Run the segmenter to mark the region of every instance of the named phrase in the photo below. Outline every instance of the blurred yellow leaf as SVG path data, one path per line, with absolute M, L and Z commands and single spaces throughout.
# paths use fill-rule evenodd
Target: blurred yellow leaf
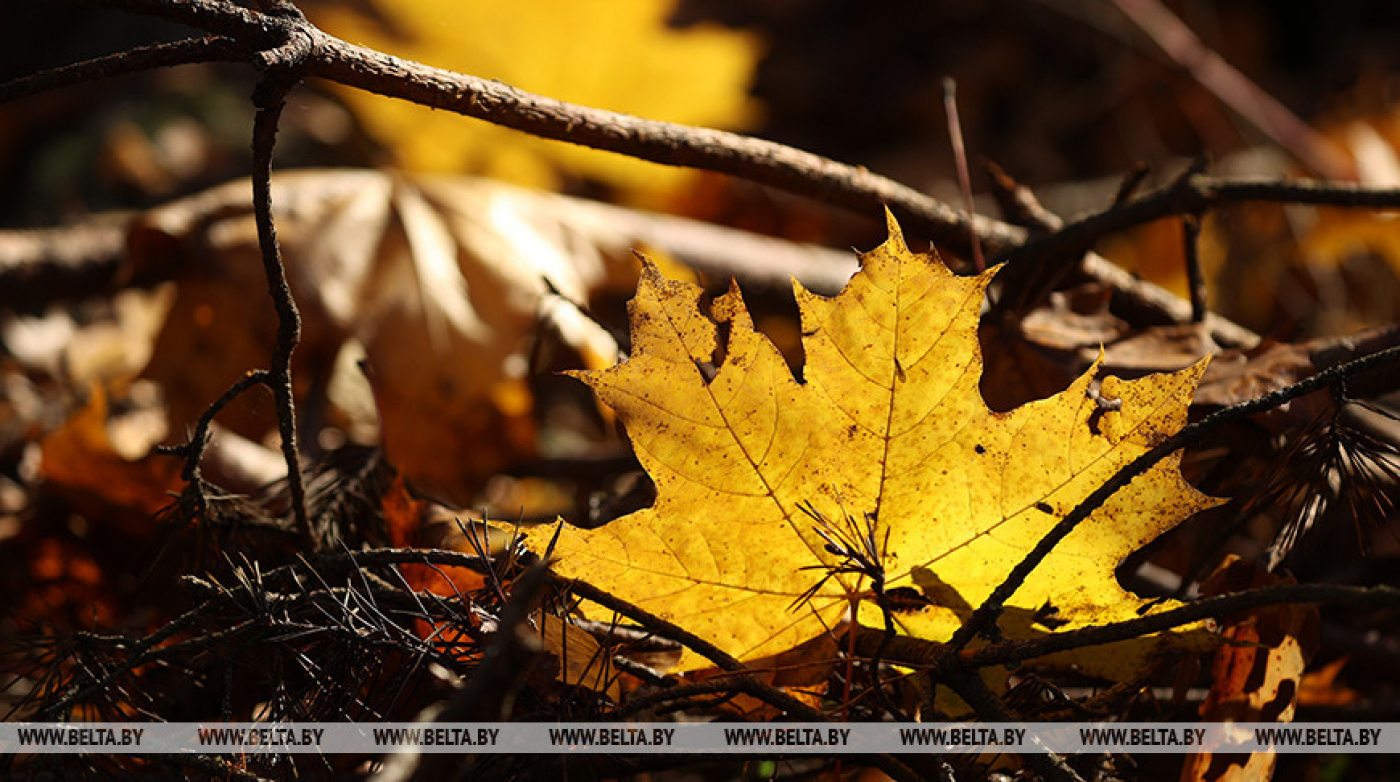
M 1184 298 L 1189 298 L 1190 293 L 1184 247 L 1183 227 L 1180 219 L 1170 218 L 1147 223 L 1129 231 L 1106 238 L 1102 244 L 1103 254 L 1118 265 Z M 1203 218 L 1196 253 L 1206 280 L 1214 279 L 1226 261 L 1227 245 L 1212 215 Z
M 455 0 L 417 0 L 413 2 L 373 4 L 384 19 L 376 21 L 339 3 L 320 3 L 307 9 L 315 23 L 348 40 L 432 65 L 502 82 L 552 98 L 666 121 L 733 129 L 742 128 L 756 113 L 747 91 L 759 45 L 752 35 L 713 27 L 669 28 L 665 23 L 675 4 L 669 0 L 611 0 L 605 3 L 580 3 L 569 0 L 537 0 L 527 3 L 466 3 Z M 479 174 L 541 188 L 557 189 L 563 174 L 595 178 L 638 198 L 666 192 L 688 177 L 688 172 L 567 144 L 549 142 L 509 129 L 404 102 L 356 91 L 345 91 L 346 99 L 374 137 L 394 150 L 397 164 L 409 170 Z

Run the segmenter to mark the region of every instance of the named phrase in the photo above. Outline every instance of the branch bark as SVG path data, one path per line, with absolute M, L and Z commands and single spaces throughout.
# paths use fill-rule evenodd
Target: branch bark
M 1088 627 L 1032 639 L 999 642 L 961 652 L 951 658 L 945 644 L 902 635 L 885 647 L 884 658 L 890 662 L 918 668 L 936 675 L 951 664 L 974 668 L 1021 663 L 1052 654 L 1137 638 L 1208 619 L 1217 619 L 1248 610 L 1269 606 L 1306 603 L 1384 607 L 1400 607 L 1400 590 L 1388 586 L 1369 587 L 1329 584 L 1289 584 L 1261 588 L 1203 599 L 1160 613 L 1113 624 Z M 883 641 L 883 635 L 874 629 L 861 629 L 856 640 L 856 652 L 864 656 L 872 655 Z
M 1303 198 L 1302 202 L 1357 206 L 1400 203 L 1400 191 L 1356 191 L 1333 201 L 1325 196 L 1336 188 L 1313 184 L 1214 183 L 1194 179 L 1184 191 L 1117 204 L 1091 224 L 1076 223 L 1057 233 L 1029 242 L 1025 229 L 979 215 L 968 214 L 878 174 L 776 143 L 731 133 L 655 121 L 573 104 L 533 94 L 496 82 L 427 66 L 347 43 L 312 26 L 289 4 L 274 4 L 274 13 L 258 13 L 223 0 L 79 0 L 88 4 L 155 16 L 235 39 L 249 50 L 251 63 L 263 69 L 275 64 L 278 47 L 295 37 L 306 47 L 301 72 L 393 98 L 455 112 L 543 137 L 615 152 L 666 165 L 693 167 L 740 177 L 836 205 L 874 219 L 885 206 L 893 210 L 911 235 L 923 234 L 941 248 L 971 258 L 973 235 L 990 256 L 1032 266 L 1051 262 L 1068 269 L 1083 260 L 1083 272 L 1123 288 L 1131 302 L 1180 323 L 1189 321 L 1189 307 L 1165 291 L 1114 272 L 1110 264 L 1089 252 L 1094 242 L 1105 234 L 1161 216 L 1201 211 L 1211 204 L 1229 200 L 1273 200 L 1278 187 L 1291 188 L 1289 198 L 1312 192 L 1322 201 Z M 1220 345 L 1253 347 L 1258 337 L 1214 315 L 1206 320 Z

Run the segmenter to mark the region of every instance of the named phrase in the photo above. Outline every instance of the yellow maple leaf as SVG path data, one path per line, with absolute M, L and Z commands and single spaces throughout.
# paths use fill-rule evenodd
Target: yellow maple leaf
M 612 0 L 606 3 L 580 3 L 573 0 L 534 0 L 528 3 L 465 3 L 458 0 L 416 0 L 409 2 L 372 4 L 383 20 L 340 3 L 316 3 L 307 8 L 313 22 L 350 41 L 445 68 L 500 81 L 531 92 L 584 105 L 685 124 L 741 129 L 757 114 L 747 90 L 760 47 L 755 36 L 710 25 L 673 29 L 665 21 L 674 10 L 675 0 Z M 535 187 L 556 189 L 564 172 L 592 177 L 618 188 L 635 199 L 668 192 L 694 173 L 585 148 L 536 138 L 515 130 L 361 92 L 346 90 L 343 96 L 373 136 L 394 150 L 396 165 L 415 171 L 481 174 Z
M 804 335 L 804 382 L 795 381 L 773 344 L 754 330 L 736 288 L 713 302 L 712 319 L 699 311 L 700 289 L 647 272 L 630 307 L 633 346 L 631 358 L 607 370 L 578 373 L 625 423 L 639 460 L 658 485 L 656 505 L 592 530 L 564 529 L 555 550 L 560 574 L 579 578 L 672 621 L 743 660 L 778 653 L 837 625 L 849 609 L 848 590 L 869 589 L 848 573 L 822 579 L 841 563 L 818 532 L 818 515 L 834 526 L 872 524 L 888 587 L 913 587 L 934 604 L 922 611 L 896 614 L 903 633 L 945 641 L 1052 526 L 1123 466 L 1179 429 L 1205 362 L 1178 372 L 1135 380 L 1103 379 L 1101 393 L 1091 394 L 1092 369 L 1058 395 L 1000 414 L 987 409 L 978 389 L 982 366 L 976 331 L 984 292 L 995 271 L 973 278 L 956 277 L 933 256 L 910 253 L 891 217 L 889 241 L 862 257 L 862 269 L 839 296 L 827 300 L 795 285 Z M 1189 516 L 1216 503 L 1183 481 L 1173 455 L 1120 491 L 1060 544 L 1011 599 L 1001 628 L 1012 638 L 1056 631 L 1031 622 L 1049 604 L 1063 630 L 1136 617 L 1143 602 L 1118 585 L 1113 570 L 1124 556 Z M 1077 660 L 1084 670 L 1113 677 L 1129 674 L 1153 645 L 1145 642 Z M 872 605 L 859 613 L 863 623 L 882 621 Z M 541 531 L 530 539 L 541 550 L 549 536 Z

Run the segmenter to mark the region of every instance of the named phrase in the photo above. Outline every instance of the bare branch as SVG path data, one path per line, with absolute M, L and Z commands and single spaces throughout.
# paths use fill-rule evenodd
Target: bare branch
M 1034 238 L 997 258 L 1014 266 L 1074 261 L 1104 237 L 1166 217 L 1202 213 L 1225 204 L 1251 202 L 1267 202 L 1384 210 L 1400 210 L 1400 189 L 1376 189 L 1354 184 L 1306 180 L 1290 181 L 1255 179 L 1218 179 L 1199 174 L 1180 178 L 1160 189 L 1080 219 L 1053 233 Z
M 779 144 L 726 132 L 667 123 L 571 104 L 526 92 L 501 83 L 419 64 L 344 42 L 289 14 L 260 14 L 220 0 L 81 0 L 89 4 L 145 14 L 237 38 L 254 49 L 280 46 L 294 31 L 308 40 L 315 54 L 307 60 L 307 73 L 352 87 L 482 119 L 543 137 L 625 154 L 658 163 L 718 171 L 816 198 L 874 216 L 887 204 L 915 231 L 924 233 L 939 244 L 965 256 L 970 250 L 965 222 L 957 210 L 908 187 L 865 170 Z M 978 215 L 972 226 L 992 254 L 1022 243 L 1024 231 Z
M 1369 587 L 1329 584 L 1283 584 L 1206 598 L 1159 613 L 1126 621 L 1065 631 L 1038 638 L 998 642 L 949 656 L 945 644 L 908 636 L 900 636 L 886 646 L 885 657 L 892 662 L 918 668 L 936 674 L 949 664 L 975 668 L 1023 662 L 1048 655 L 1142 637 L 1208 619 L 1218 619 L 1241 612 L 1268 606 L 1311 603 L 1387 607 L 1400 606 L 1400 590 L 1387 586 Z M 862 628 L 855 641 L 858 654 L 869 655 L 883 642 L 883 635 L 877 630 Z
M 376 93 L 474 117 L 543 137 L 615 152 L 666 165 L 687 166 L 724 173 L 804 195 L 874 217 L 886 205 L 895 211 L 912 235 L 925 235 L 945 250 L 971 258 L 970 234 L 961 212 L 937 200 L 871 172 L 779 144 L 726 132 L 666 123 L 576 105 L 528 93 L 500 83 L 426 66 L 346 43 L 311 26 L 290 6 L 278 6 L 275 14 L 260 14 L 220 0 L 83 0 L 93 4 L 153 15 L 237 38 L 252 50 L 270 49 L 251 58 L 260 68 L 274 64 L 277 49 L 295 36 L 305 48 L 303 75 L 320 77 Z M 991 256 L 1031 266 L 1056 260 L 1065 270 L 1085 256 L 1096 238 L 1161 215 L 1203 211 L 1202 193 L 1209 192 L 1211 201 L 1274 200 L 1274 192 L 1249 188 L 1247 183 L 1223 183 L 1192 180 L 1196 198 L 1180 204 L 1172 199 L 1192 195 L 1183 192 L 1161 200 L 1146 198 L 1123 204 L 1087 227 L 1078 222 L 1065 230 L 1028 243 L 1025 229 L 979 215 L 972 218 L 972 232 Z M 1294 191 L 1299 202 L 1357 206 L 1394 205 L 1397 199 L 1392 191 L 1376 191 L 1366 197 L 1358 190 L 1339 200 L 1334 187 L 1273 185 Z M 1136 304 L 1185 323 L 1173 296 L 1140 281 L 1126 291 Z M 1206 321 L 1222 344 L 1250 346 L 1258 340 L 1254 335 L 1214 316 Z M 1094 277 L 1111 270 L 1095 256 L 1088 255 L 1083 270 Z M 1113 275 L 1113 282 L 1125 283 L 1125 275 Z
M 983 720 L 990 722 L 1018 722 L 1021 718 L 1012 712 L 987 686 L 976 671 L 961 669 L 946 672 L 942 680 L 970 705 Z M 1082 778 L 1072 769 L 1060 755 L 1048 751 L 1043 753 L 1027 753 L 1024 760 L 1047 779 L 1059 782 L 1083 782 Z
M 1079 648 L 1091 647 L 1144 636 L 1207 619 L 1216 619 L 1247 610 L 1268 606 L 1305 603 L 1364 605 L 1393 607 L 1400 606 L 1400 590 L 1384 586 L 1369 588 L 1330 584 L 1285 584 L 1206 598 L 1160 613 L 1108 625 L 1091 627 L 1035 639 L 1000 643 L 968 651 L 959 656 L 962 663 L 973 668 L 1024 660 Z
M 267 76 L 255 91 L 254 100 L 259 108 L 255 118 L 253 137 L 253 203 L 264 269 L 278 321 L 276 340 L 270 369 L 265 381 L 273 393 L 276 402 L 278 427 L 282 450 L 287 464 L 287 480 L 293 515 L 298 531 L 314 551 L 320 548 L 313 535 L 307 509 L 304 482 L 301 469 L 291 371 L 292 354 L 300 340 L 301 319 L 290 289 L 277 241 L 272 213 L 271 186 L 272 159 L 277 127 L 286 96 L 300 79 L 279 69 Z
M 187 482 L 199 479 L 199 465 L 204 452 L 208 444 L 210 427 L 218 413 L 236 398 L 251 388 L 261 385 L 268 385 L 269 373 L 265 370 L 253 370 L 246 373 L 236 381 L 217 399 L 205 408 L 196 423 L 189 440 L 185 443 L 178 446 L 158 447 L 157 451 L 183 457 L 186 462 L 182 470 L 182 478 Z

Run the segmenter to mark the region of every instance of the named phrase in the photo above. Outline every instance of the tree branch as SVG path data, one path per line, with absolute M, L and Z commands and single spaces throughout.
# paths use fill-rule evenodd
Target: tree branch
M 945 672 L 942 681 L 967 702 L 985 722 L 1020 722 L 1021 718 L 1015 714 L 988 687 L 976 671 L 958 669 Z M 1057 782 L 1083 782 L 1082 778 L 1067 764 L 1063 757 L 1053 752 L 1047 751 L 1043 753 L 1031 752 L 1024 755 L 1026 762 L 1047 779 Z
M 1367 587 L 1327 584 L 1284 584 L 1206 598 L 1167 611 L 1121 622 L 1087 627 L 1032 639 L 1005 641 L 963 651 L 950 658 L 945 644 L 908 636 L 900 636 L 886 646 L 884 656 L 888 661 L 921 669 L 936 675 L 949 665 L 977 668 L 1023 662 L 1052 654 L 1137 638 L 1208 619 L 1218 619 L 1232 614 L 1268 606 L 1308 603 L 1389 607 L 1400 606 L 1400 589 L 1386 586 Z M 863 628 L 855 640 L 858 654 L 869 655 L 883 642 L 883 636 L 878 630 Z
M 933 198 L 874 173 L 779 144 L 726 132 L 654 121 L 568 103 L 528 93 L 497 82 L 434 68 L 349 44 L 310 25 L 290 5 L 278 4 L 275 13 L 261 14 L 221 0 L 79 0 L 89 4 L 147 14 L 233 37 L 255 52 L 250 58 L 261 67 L 269 66 L 268 54 L 256 51 L 277 48 L 295 35 L 307 45 L 304 75 L 314 75 L 371 92 L 455 112 L 544 137 L 623 154 L 667 165 L 695 167 L 740 177 L 830 203 L 873 218 L 887 205 L 900 217 L 909 232 L 931 238 L 939 247 L 964 257 L 972 257 L 967 221 L 961 212 Z M 1064 231 L 1028 243 L 1025 229 L 979 215 L 972 218 L 972 231 L 991 256 L 1034 264 L 1059 257 L 1065 268 L 1083 258 L 1096 237 L 1160 216 L 1204 209 L 1201 203 L 1179 205 L 1147 198 L 1122 204 L 1093 226 L 1072 225 Z M 1136 304 L 1169 317 L 1173 322 L 1185 322 L 1173 296 L 1140 281 L 1126 291 Z M 1397 202 L 1392 190 L 1366 199 L 1359 189 L 1344 199 L 1329 199 L 1319 184 L 1293 186 L 1293 192 L 1313 191 L 1321 201 L 1302 196 L 1301 202 L 1357 206 L 1379 202 L 1391 207 Z M 1218 182 L 1197 192 L 1210 192 L 1212 201 L 1273 199 L 1267 191 Z M 1253 345 L 1257 337 L 1214 316 L 1207 323 L 1223 345 Z M 1096 277 L 1112 270 L 1096 256 L 1088 255 L 1085 272 Z M 1111 275 L 1113 283 L 1123 283 L 1126 275 Z
M 1160 189 L 1134 199 L 1122 202 L 1068 224 L 1054 232 L 1033 237 L 1021 245 L 996 255 L 995 260 L 1009 265 L 1002 275 L 1004 285 L 1017 287 L 1016 306 L 1025 307 L 1033 295 L 1033 291 L 1018 289 L 1027 287 L 1026 278 L 1034 275 L 1041 285 L 1051 284 L 1068 273 L 1097 242 L 1108 236 L 1167 217 L 1202 214 L 1221 205 L 1250 202 L 1265 202 L 1382 210 L 1400 210 L 1400 189 L 1376 189 L 1350 183 L 1323 182 L 1312 180 L 1287 181 L 1256 179 L 1229 180 L 1212 178 L 1201 174 L 1192 174 L 1178 178 Z
M 1203 599 L 1160 613 L 1108 625 L 1091 627 L 1030 640 L 1005 642 L 965 652 L 959 656 L 963 664 L 976 668 L 1027 660 L 1074 649 L 1101 645 L 1141 637 L 1206 619 L 1214 619 L 1261 607 L 1303 603 L 1364 605 L 1393 607 L 1400 606 L 1400 590 L 1385 586 L 1367 588 L 1332 584 L 1286 584 L 1227 594 Z
M 1225 204 L 1252 202 L 1265 202 L 1382 210 L 1400 210 L 1400 189 L 1375 189 L 1355 184 L 1306 180 L 1288 181 L 1257 179 L 1224 180 L 1197 174 L 1176 180 L 1157 190 L 1072 222 L 1054 233 L 1035 238 L 997 258 L 1012 265 L 1045 263 L 1053 259 L 1071 258 L 1082 254 L 1104 237 L 1166 217 L 1204 212 Z
M 301 336 L 301 319 L 289 285 L 277 240 L 272 212 L 271 185 L 272 161 L 278 124 L 287 94 L 300 81 L 294 67 L 307 53 L 305 40 L 295 34 L 269 53 L 268 60 L 286 59 L 269 72 L 254 91 L 254 103 L 259 107 L 254 120 L 253 149 L 252 198 L 264 270 L 279 325 L 270 368 L 265 381 L 275 398 L 281 447 L 287 466 L 287 483 L 296 528 L 313 551 L 322 547 L 313 532 L 306 505 L 305 487 L 301 469 L 292 381 L 291 358 Z
M 543 137 L 619 153 L 667 165 L 692 167 L 730 174 L 838 205 L 875 217 L 888 204 L 909 227 L 962 256 L 970 253 L 966 223 L 958 210 L 888 178 L 791 147 L 733 133 L 650 120 L 535 95 L 495 81 L 427 66 L 347 43 L 289 15 L 262 15 L 220 0 L 80 0 L 87 4 L 145 14 L 234 37 L 257 49 L 279 46 L 293 30 L 309 39 L 315 52 L 306 62 L 307 74 L 386 96 L 459 113 Z M 1002 252 L 1025 241 L 1024 230 L 978 215 L 972 225 L 990 254 Z

